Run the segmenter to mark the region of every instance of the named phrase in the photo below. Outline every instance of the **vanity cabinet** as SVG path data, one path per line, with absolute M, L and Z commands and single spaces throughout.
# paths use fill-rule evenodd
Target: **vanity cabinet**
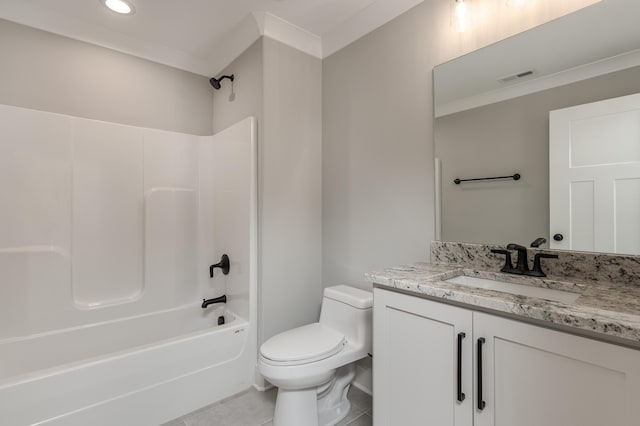
M 472 311 L 375 288 L 374 293 L 373 335 L 374 420 L 375 426 L 411 426 L 416 425 L 467 426 L 472 424 L 472 324 Z M 463 403 L 457 403 L 458 336 L 460 332 L 461 346 L 461 391 L 465 394 Z
M 374 288 L 374 426 L 431 426 L 637 426 L 640 421 L 640 351 L 631 349 L 413 296 Z

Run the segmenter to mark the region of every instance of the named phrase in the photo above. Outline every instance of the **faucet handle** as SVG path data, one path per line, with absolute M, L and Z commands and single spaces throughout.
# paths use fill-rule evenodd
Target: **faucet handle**
M 503 272 L 512 271 L 513 267 L 511 257 L 511 253 L 509 250 L 499 249 L 492 249 L 491 251 L 492 253 L 501 254 L 505 255 L 505 263 L 501 270 Z
M 225 276 L 229 274 L 230 266 L 230 262 L 229 258 L 227 254 L 223 254 L 219 263 L 214 264 L 209 267 L 210 275 L 212 279 L 214 275 L 214 268 L 220 268 Z
M 530 247 L 534 248 L 538 248 L 539 247 L 547 241 L 546 238 L 542 237 L 539 237 L 530 244 Z
M 546 277 L 546 274 L 542 271 L 540 258 L 556 259 L 559 258 L 557 254 L 540 253 L 536 253 L 534 257 L 534 266 L 532 271 L 528 274 L 532 276 L 542 277 Z

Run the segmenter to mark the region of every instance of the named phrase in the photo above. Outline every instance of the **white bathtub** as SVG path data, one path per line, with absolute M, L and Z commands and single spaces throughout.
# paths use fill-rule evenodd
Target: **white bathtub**
M 109 425 L 155 426 L 247 388 L 253 384 L 255 362 L 254 331 L 247 321 L 217 306 L 202 310 L 198 303 L 160 312 L 21 338 L 0 340 L 0 425 L 94 426 Z M 218 316 L 225 316 L 225 325 L 218 326 Z

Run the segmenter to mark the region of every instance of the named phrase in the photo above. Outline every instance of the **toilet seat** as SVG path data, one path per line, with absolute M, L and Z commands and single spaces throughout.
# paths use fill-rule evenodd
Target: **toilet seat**
M 314 323 L 283 332 L 267 340 L 260 348 L 260 352 L 265 362 L 272 364 L 283 365 L 296 365 L 314 362 L 327 358 L 341 351 L 346 344 L 345 336 L 341 333 L 331 328 L 319 323 Z

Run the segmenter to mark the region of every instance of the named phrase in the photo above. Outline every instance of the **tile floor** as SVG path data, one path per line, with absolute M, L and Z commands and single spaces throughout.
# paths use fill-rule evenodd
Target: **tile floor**
M 179 418 L 161 426 L 271 426 L 276 395 L 276 388 L 261 393 L 252 388 L 248 390 Z M 369 395 L 352 386 L 349 391 L 348 396 L 352 406 L 348 415 L 336 426 L 372 426 L 372 399 Z

